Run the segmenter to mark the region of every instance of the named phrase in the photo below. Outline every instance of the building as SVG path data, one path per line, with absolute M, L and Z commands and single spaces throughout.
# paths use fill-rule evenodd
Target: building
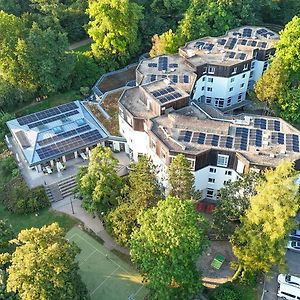
M 183 153 L 191 163 L 191 170 L 195 173 L 195 187 L 202 192 L 202 198 L 217 200 L 218 191 L 226 182 L 235 180 L 242 174 L 250 170 L 276 166 L 283 159 L 288 158 L 294 160 L 300 169 L 299 137 L 300 132 L 280 118 L 244 114 L 236 115 L 224 113 L 245 105 L 246 90 L 253 87 L 254 83 L 267 68 L 269 55 L 274 53 L 273 43 L 280 37 L 266 28 L 250 27 L 243 27 L 228 32 L 227 35 L 217 38 L 204 38 L 187 44 L 179 50 L 179 55 L 165 55 L 141 61 L 136 71 L 136 80 L 138 86 L 124 91 L 119 101 L 119 115 L 120 131 L 127 141 L 131 157 L 137 161 L 139 154 L 148 154 L 159 168 L 159 179 L 167 187 L 166 168 L 178 153 Z
M 77 101 L 69 103 L 28 115 L 8 121 L 7 124 L 13 138 L 14 142 L 20 150 L 28 166 L 35 169 L 38 172 L 51 168 L 58 169 L 69 160 L 80 156 L 86 159 L 89 155 L 89 151 L 98 144 L 102 144 L 109 134 L 106 131 L 86 107 L 83 102 Z

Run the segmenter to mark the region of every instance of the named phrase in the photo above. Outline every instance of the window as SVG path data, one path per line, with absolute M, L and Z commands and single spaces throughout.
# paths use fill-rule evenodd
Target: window
M 165 161 L 166 157 L 166 153 L 164 149 L 161 149 L 161 156 Z
M 227 181 L 226 179 L 223 183 L 223 185 L 225 185 L 229 183 L 231 181 L 229 180 Z
M 211 97 L 206 97 L 206 103 L 209 104 L 211 103 Z
M 238 96 L 238 102 L 241 102 L 242 98 L 242 94 L 241 92 Z
M 217 166 L 223 167 L 227 167 L 228 165 L 229 156 L 227 155 L 218 154 L 217 162 Z
M 204 77 L 203 76 L 202 81 L 205 81 L 207 79 Z
M 250 74 L 250 78 L 254 77 L 253 76 L 253 71 L 251 71 Z
M 150 146 L 155 152 L 156 148 L 156 143 L 152 138 L 150 142 Z
M 268 62 L 266 61 L 265 63 L 264 61 L 263 72 L 267 70 L 268 66 Z
M 215 67 L 211 67 L 211 65 L 208 69 L 208 73 L 210 74 L 214 74 L 215 72 Z
M 248 68 L 248 64 L 245 64 L 243 68 L 243 70 L 247 70 Z
M 188 158 L 186 159 L 190 162 L 190 166 L 191 170 L 194 170 L 195 168 L 195 160 L 194 159 L 190 159 Z
M 208 182 L 211 183 L 215 183 L 215 178 L 208 178 Z
M 132 126 L 133 124 L 133 118 L 127 115 L 127 123 Z
M 229 90 L 229 92 L 232 92 L 233 91 L 233 87 L 230 87 Z
M 246 76 L 246 74 L 244 74 L 243 73 L 242 78 L 245 78 Z
M 224 107 L 224 99 L 220 98 L 216 98 L 215 101 L 215 105 L 216 107 L 220 107 L 220 108 Z
M 203 91 L 204 91 L 205 87 L 204 86 L 200 89 Z
M 216 168 L 210 168 L 209 171 L 211 173 L 216 173 Z
M 251 64 L 251 68 L 252 70 L 255 66 L 255 64 L 254 60 Z
M 243 88 L 244 87 L 244 83 L 243 82 L 240 86 L 240 88 Z
M 212 92 L 212 87 L 207 87 L 207 91 L 208 91 Z
M 231 104 L 231 99 L 232 101 L 231 97 L 228 97 L 227 102 L 227 106 L 230 106 Z
M 207 189 L 206 197 L 209 198 L 213 198 L 214 190 L 212 189 Z
M 230 82 L 234 82 L 235 80 L 235 78 L 233 76 L 230 81 Z
M 237 73 L 237 67 L 234 67 L 232 73 L 233 74 Z
M 209 77 L 208 80 L 208 82 L 213 82 L 213 78 L 211 77 Z
M 225 175 L 230 175 L 231 176 L 232 175 L 232 171 L 226 170 L 225 173 Z
M 203 74 L 206 74 L 207 71 L 207 67 L 204 67 L 203 72 Z

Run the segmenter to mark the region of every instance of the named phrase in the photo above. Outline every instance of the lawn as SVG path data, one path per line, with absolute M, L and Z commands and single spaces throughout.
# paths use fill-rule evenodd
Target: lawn
M 29 114 L 33 113 L 46 109 L 62 104 L 75 100 L 83 98 L 79 91 L 75 91 L 73 90 L 67 92 L 50 96 L 46 99 L 39 102 L 32 102 L 32 103 L 21 108 L 16 109 L 13 113 L 17 114 L 16 115 L 16 116 L 20 116 Z
M 92 300 L 129 300 L 140 300 L 144 299 L 148 292 L 147 290 L 141 282 L 141 278 L 137 271 L 130 265 L 99 243 L 86 233 L 81 230 L 77 227 L 73 227 L 67 234 L 67 238 L 77 244 L 81 250 L 81 252 L 77 257 L 79 264 L 81 276 L 88 289 L 91 299 Z
M 0 202 L 0 219 L 6 219 L 12 226 L 16 234 L 20 232 L 23 229 L 34 227 L 42 227 L 43 225 L 47 225 L 56 222 L 67 231 L 79 222 L 77 220 L 68 216 L 68 215 L 62 213 L 54 212 L 53 210 L 45 209 L 39 212 L 36 217 L 35 213 L 26 215 L 20 215 L 11 213 L 5 209 L 3 205 Z

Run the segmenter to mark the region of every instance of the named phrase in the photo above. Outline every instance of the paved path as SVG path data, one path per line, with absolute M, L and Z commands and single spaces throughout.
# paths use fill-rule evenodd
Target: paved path
M 92 40 L 89 38 L 87 38 L 82 40 L 78 42 L 76 42 L 74 43 L 69 46 L 69 50 L 73 50 L 85 45 L 89 44 L 89 42 L 90 44 Z
M 58 211 L 63 212 L 77 218 L 84 223 L 84 225 L 90 229 L 96 234 L 104 241 L 104 245 L 110 250 L 114 249 L 127 255 L 129 255 L 129 249 L 121 246 L 117 244 L 114 240 L 106 231 L 101 220 L 97 217 L 94 218 L 84 210 L 81 206 L 81 201 L 77 199 L 73 200 L 73 196 L 69 196 L 62 200 L 57 202 L 52 202 L 52 208 Z M 72 213 L 71 200 L 72 198 L 72 203 L 74 211 L 74 214 Z

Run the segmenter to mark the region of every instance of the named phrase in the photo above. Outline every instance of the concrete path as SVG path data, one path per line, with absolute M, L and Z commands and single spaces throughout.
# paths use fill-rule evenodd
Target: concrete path
M 82 40 L 78 42 L 76 42 L 74 43 L 69 46 L 69 50 L 73 50 L 85 45 L 86 45 L 92 42 L 93 41 L 89 38 L 87 38 Z
M 54 210 L 68 214 L 73 217 L 75 217 L 84 223 L 85 226 L 90 229 L 104 241 L 104 246 L 110 250 L 114 249 L 127 255 L 129 255 L 129 249 L 121 246 L 117 244 L 114 240 L 106 231 L 101 220 L 97 217 L 94 218 L 84 210 L 81 206 L 81 201 L 77 199 L 73 200 L 73 196 L 69 196 L 60 201 L 51 203 Z M 72 209 L 73 205 L 74 215 Z M 70 205 L 72 200 L 72 206 Z

